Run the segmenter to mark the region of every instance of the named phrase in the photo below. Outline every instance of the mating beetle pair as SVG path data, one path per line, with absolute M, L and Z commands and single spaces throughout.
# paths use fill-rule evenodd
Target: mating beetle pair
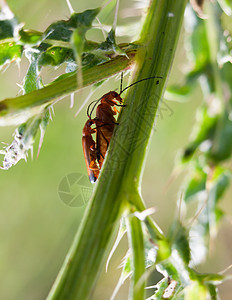
M 123 73 L 121 76 L 120 92 L 111 91 L 104 95 L 99 99 L 94 101 L 88 106 L 87 113 L 88 119 L 83 129 L 82 136 L 82 145 L 89 178 L 91 183 L 95 183 L 98 178 L 111 138 L 113 134 L 114 128 L 117 123 L 115 117 L 118 112 L 116 106 L 123 107 L 123 100 L 120 95 L 127 89 L 140 82 L 143 81 L 156 78 L 163 78 L 158 76 L 146 78 L 135 82 L 123 89 L 122 88 Z M 96 117 L 92 118 L 93 111 L 96 106 Z M 95 103 L 91 111 L 89 113 L 91 105 L 95 102 Z M 93 136 L 96 132 L 96 142 L 94 141 Z M 91 127 L 95 124 L 95 128 Z M 156 82 L 158 85 L 159 81 Z

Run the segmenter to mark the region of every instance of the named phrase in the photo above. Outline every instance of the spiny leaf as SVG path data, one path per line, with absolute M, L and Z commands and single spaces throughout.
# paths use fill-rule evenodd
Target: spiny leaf
M 216 130 L 214 135 L 212 139 L 212 145 L 208 153 L 209 158 L 217 163 L 229 158 L 231 156 L 232 152 L 232 138 L 231 140 L 232 132 L 232 121 L 230 118 L 229 113 L 225 110 L 218 120 L 216 126 Z
M 154 287 L 158 290 L 156 290 L 155 294 L 148 298 L 147 300 L 157 300 L 162 299 L 162 297 L 166 288 L 168 287 L 168 281 L 169 281 L 168 277 L 161 279 Z
M 171 253 L 171 247 L 168 241 L 166 240 L 160 240 L 156 241 L 158 249 L 157 251 L 156 258 L 156 263 L 159 263 L 170 257 Z
M 208 110 L 208 107 L 205 105 L 199 109 L 197 113 L 197 122 L 195 126 L 194 132 L 194 136 L 193 140 L 189 145 L 184 151 L 183 158 L 182 157 L 183 162 L 189 161 L 192 157 L 195 151 L 201 143 L 205 141 L 210 141 L 208 142 L 208 146 L 209 148 L 212 144 L 210 142 L 212 139 L 215 133 L 218 117 L 217 115 L 211 115 Z
M 185 187 L 184 201 L 187 203 L 193 199 L 195 195 L 196 197 L 198 193 L 201 192 L 205 191 L 206 187 L 206 183 L 207 175 L 204 171 L 204 167 L 197 159 L 193 166 L 193 169 L 189 175 L 188 181 L 186 182 Z
M 37 158 L 38 158 L 42 145 L 46 129 L 49 123 L 50 117 L 51 119 L 51 117 L 50 113 L 51 114 L 50 110 L 52 109 L 50 106 L 49 108 L 45 109 L 44 114 L 41 121 L 40 126 L 40 138 L 37 154 Z
M 191 279 L 200 283 L 204 285 L 211 284 L 217 284 L 222 283 L 222 282 L 226 277 L 222 275 L 215 273 L 209 273 L 203 274 L 205 273 L 199 273 L 195 271 L 192 270 L 191 275 Z
M 132 274 L 131 265 L 131 255 L 128 251 L 123 261 L 122 266 L 123 268 L 120 277 L 116 286 L 111 297 L 111 300 L 113 300 L 118 292 L 120 288 L 128 277 Z
M 189 277 L 186 278 L 187 271 L 182 269 L 182 272 L 180 272 L 181 268 L 180 264 L 177 270 L 176 265 L 174 266 L 173 262 L 174 262 L 173 258 L 165 261 L 157 266 L 157 271 L 161 273 L 164 277 L 157 285 L 158 289 L 155 294 L 156 297 L 153 299 L 163 299 L 163 295 L 168 291 L 166 290 L 171 282 L 175 282 L 174 289 L 173 289 L 169 299 L 182 299 L 183 294 L 182 293 L 183 288 L 187 285 L 189 284 Z
M 211 299 L 215 300 L 219 300 L 220 299 L 218 293 L 218 288 L 213 284 L 209 284 L 207 285 L 208 289 Z
M 188 14 L 185 20 L 186 24 L 185 25 L 187 30 L 190 34 L 187 39 L 186 42 L 188 43 L 188 47 L 189 51 L 188 54 L 191 54 L 190 58 L 194 63 L 195 64 L 194 69 L 197 70 L 203 70 L 210 60 L 210 50 L 207 38 L 205 26 L 204 21 L 197 17 L 195 13 L 189 7 L 187 11 Z
M 206 257 L 208 247 L 210 238 L 214 237 L 216 235 L 218 223 L 224 215 L 224 213 L 218 206 L 218 202 L 221 200 L 224 193 L 228 187 L 230 181 L 231 175 L 228 171 L 220 167 L 216 167 L 211 175 L 211 180 L 209 177 L 207 180 L 208 189 L 207 192 L 208 197 L 203 201 L 199 201 L 198 206 L 200 213 L 190 231 L 191 241 L 191 248 L 193 263 L 198 264 L 203 261 Z
M 3 150 L 2 149 L 1 154 L 4 154 L 3 166 L 2 169 L 6 170 L 10 168 L 16 164 L 22 159 L 27 160 L 28 152 L 30 149 L 32 154 L 34 140 L 37 133 L 42 120 L 44 117 L 44 113 L 41 114 L 41 115 L 33 117 L 27 121 L 28 122 L 22 124 L 16 129 L 13 142 L 7 147 Z
M 14 15 L 6 4 L 3 4 L 2 7 L 0 5 L 0 69 L 4 64 L 9 63 L 16 60 L 21 58 L 22 52 L 22 45 L 20 45 L 16 44 L 15 40 L 18 36 L 18 31 L 20 27 L 18 22 Z
M 189 234 L 186 228 L 178 221 L 174 221 L 168 234 L 170 242 L 172 249 L 176 249 L 177 250 L 179 255 L 185 264 L 188 265 L 190 261 L 190 255 L 189 238 Z
M 53 46 L 55 47 L 49 47 L 46 51 L 42 52 L 39 58 L 38 65 L 41 66 L 51 65 L 52 66 L 58 66 L 65 62 L 70 62 L 74 63 L 75 61 L 74 55 L 72 50 L 68 48 Z
M 0 43 L 0 70 L 2 66 L 7 63 L 14 61 L 21 58 L 22 52 L 22 46 L 18 45 L 17 44 L 13 42 L 8 42 L 10 43 Z
M 97 8 L 95 9 L 87 10 L 81 13 L 76 13 L 72 14 L 69 20 L 65 21 L 59 21 L 52 24 L 47 28 L 44 34 L 45 38 L 51 40 L 60 40 L 66 42 L 70 42 L 71 36 L 75 28 L 79 28 L 82 32 L 84 35 L 87 30 L 91 28 L 92 21 L 93 21 L 101 9 Z
M 177 295 L 176 292 L 177 281 L 173 280 L 172 281 L 169 277 L 165 277 L 157 283 L 157 284 L 153 287 L 157 289 L 155 293 L 150 297 L 146 299 L 149 300 L 154 300 L 167 299 L 171 299 L 182 300 L 182 296 L 181 295 Z M 174 297 L 175 295 L 175 299 Z
M 126 227 L 125 220 L 123 217 L 120 221 L 120 226 L 119 228 L 117 237 L 111 250 L 106 263 L 106 271 L 107 271 L 110 260 L 119 244 L 119 243 L 126 232 Z
M 221 167 L 218 167 L 214 170 L 211 182 L 211 187 L 210 192 L 212 192 L 214 194 L 215 202 L 218 202 L 222 197 L 229 184 L 231 177 L 231 175 L 229 171 L 228 170 Z
M 222 211 L 218 209 L 218 203 L 222 198 L 223 195 L 225 191 L 228 187 L 230 182 L 231 175 L 228 171 L 223 169 L 219 167 L 215 169 L 212 180 L 210 183 L 211 187 L 209 193 L 208 201 L 207 206 L 208 219 L 210 232 L 213 237 L 217 234 L 216 233 L 218 223 L 223 215 Z
M 101 49 L 107 52 L 112 52 L 112 50 L 115 54 L 122 55 L 126 55 L 124 51 L 121 50 L 117 44 L 115 38 L 115 30 L 112 28 L 108 34 L 106 41 L 101 43 L 100 48 Z
M 2 40 L 13 37 L 16 35 L 17 35 L 18 31 L 17 29 L 19 26 L 18 22 L 13 13 L 7 5 L 5 2 L 4 4 L 0 5 L 0 40 Z
M 25 54 L 28 59 L 30 63 L 29 68 L 26 75 L 24 79 L 24 83 L 23 88 L 24 94 L 29 93 L 38 89 L 42 87 L 41 82 L 41 80 L 39 76 L 39 72 L 38 63 L 40 52 L 35 49 L 28 49 L 25 53 Z
M 232 122 L 229 113 L 226 108 L 223 114 L 217 115 L 212 115 L 209 110 L 209 107 L 204 105 L 197 113 L 197 123 L 194 132 L 195 138 L 189 145 L 185 150 L 183 156 L 182 161 L 184 162 L 189 161 L 196 150 L 200 145 L 202 145 L 201 149 L 206 155 L 209 159 L 215 163 L 219 163 L 219 162 L 229 158 L 232 153 L 232 142 L 231 138 L 232 132 Z
M 22 28 L 19 32 L 20 39 L 20 43 L 24 45 L 36 46 L 37 45 L 42 41 L 42 33 L 34 30 L 27 30 Z

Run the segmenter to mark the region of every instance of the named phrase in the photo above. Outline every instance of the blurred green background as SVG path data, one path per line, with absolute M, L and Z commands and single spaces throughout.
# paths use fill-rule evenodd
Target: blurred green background
M 78 207 L 70 207 L 61 201 L 58 194 L 58 187 L 62 179 L 69 174 L 78 172 L 87 176 L 81 141 L 82 129 L 86 119 L 86 108 L 75 118 L 75 113 L 88 94 L 91 89 L 86 89 L 80 94 L 75 94 L 75 103 L 74 108 L 70 109 L 70 97 L 66 98 L 55 105 L 55 115 L 49 125 L 46 132 L 43 145 L 38 159 L 29 157 L 27 163 L 21 161 L 14 167 L 7 171 L 0 171 L 1 192 L 0 212 L 0 300 L 34 300 L 45 299 L 60 268 L 85 211 L 86 206 Z M 154 218 L 164 232 L 167 232 L 175 214 L 179 188 L 187 173 L 182 173 L 172 184 L 168 185 L 178 150 L 186 145 L 195 120 L 195 110 L 201 102 L 201 92 L 197 86 L 194 94 L 184 103 L 167 102 L 173 112 L 170 117 L 170 110 L 162 111 L 152 137 L 143 178 L 142 193 L 147 206 L 157 208 Z M 38 1 L 32 2 L 28 0 L 9 0 L 8 4 L 19 19 L 28 28 L 44 31 L 49 24 L 60 19 L 67 19 L 70 14 L 65 0 Z M 202 272 L 219 272 L 232 263 L 231 225 L 228 217 L 223 223 L 216 241 L 213 242 L 210 256 L 207 262 L 195 268 Z M 109 299 L 117 283 L 120 273 L 119 265 L 127 249 L 127 242 L 124 238 L 112 259 L 107 273 L 103 272 L 101 276 L 96 289 L 91 299 Z M 17 95 L 19 89 L 16 83 L 21 84 L 27 68 L 27 62 L 24 57 L 19 70 L 16 65 L 11 65 L 5 72 L 0 74 L 1 90 L 0 99 Z M 182 33 L 169 83 L 180 82 L 183 70 L 188 66 L 185 58 Z M 118 24 L 126 24 L 141 18 L 137 16 L 127 18 L 125 8 L 130 8 L 134 1 L 121 1 Z M 96 91 L 91 100 L 97 99 L 108 91 L 119 87 L 119 80 L 113 79 Z M 100 6 L 102 1 L 73 1 L 73 8 L 79 12 L 86 9 Z M 15 127 L 1 128 L 0 135 L 0 141 L 11 143 Z M 230 283 L 226 282 L 220 287 L 222 300 L 231 300 Z M 232 209 L 229 190 L 220 206 L 230 214 Z M 115 299 L 127 299 L 128 283 L 125 283 Z M 154 274 L 149 283 L 153 285 L 158 275 Z M 48 69 L 46 73 L 47 78 L 55 75 Z M 108 24 L 112 24 L 113 13 L 107 19 Z M 38 138 L 33 152 L 36 158 Z M 135 10 L 133 14 L 139 12 Z

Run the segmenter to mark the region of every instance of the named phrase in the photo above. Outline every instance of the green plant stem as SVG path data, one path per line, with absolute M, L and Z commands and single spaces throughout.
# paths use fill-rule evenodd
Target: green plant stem
M 55 102 L 56 100 L 68 95 L 78 90 L 76 73 L 67 78 L 61 79 L 43 88 L 18 97 L 5 99 L 0 102 L 0 126 L 16 125 L 25 122 L 30 117 L 38 113 L 46 106 Z M 133 49 L 125 50 L 127 57 L 124 55 L 115 57 L 110 61 L 100 65 L 98 65 L 83 71 L 83 87 L 93 84 L 109 77 L 120 72 L 125 69 L 129 68 L 133 63 L 136 52 L 137 45 L 135 45 Z
M 214 80 L 215 82 L 215 93 L 218 98 L 221 102 L 221 110 L 223 110 L 225 103 L 223 95 L 223 90 L 222 86 L 223 86 L 222 82 L 219 68 L 217 60 L 217 56 L 219 51 L 220 44 L 219 46 L 220 41 L 219 36 L 220 32 L 218 32 L 217 16 L 216 15 L 218 8 L 215 8 L 215 4 L 213 4 L 209 2 L 205 6 L 207 15 L 209 16 L 205 21 L 206 31 L 207 35 L 208 43 L 210 46 L 210 62 L 212 67 Z
M 208 44 L 210 45 L 210 61 L 212 68 L 213 72 L 213 76 L 215 84 L 215 96 L 220 102 L 220 108 L 217 113 L 221 115 L 218 120 L 216 130 L 214 143 L 213 147 L 213 151 L 217 152 L 220 147 L 221 138 L 220 139 L 224 124 L 224 116 L 227 104 L 224 98 L 223 87 L 223 83 L 221 77 L 220 71 L 217 60 L 217 56 L 219 51 L 220 45 L 219 46 L 220 41 L 219 36 L 220 32 L 218 32 L 217 21 L 217 7 L 211 3 L 206 3 L 206 11 L 209 16 L 205 23 L 207 36 L 208 40 Z
M 138 206 L 133 197 L 134 192 L 138 190 L 141 179 L 141 175 L 148 143 L 152 130 L 158 106 L 159 101 L 164 91 L 177 43 L 187 0 L 155 0 L 151 3 L 142 33 L 143 38 L 141 42 L 145 44 L 144 50 L 138 50 L 137 63 L 134 73 L 134 79 L 137 80 L 157 75 L 163 77 L 157 85 L 153 80 L 148 80 L 130 88 L 126 102 L 127 106 L 123 110 L 119 120 L 120 124 L 116 129 L 99 179 L 79 230 L 57 279 L 47 299 L 52 300 L 68 300 L 87 299 L 92 291 L 103 262 L 110 239 L 121 216 L 128 209 L 128 203 Z
M 144 299 L 145 295 L 145 255 L 143 235 L 142 229 L 141 222 L 133 213 L 127 217 L 127 228 L 129 244 L 131 249 L 133 249 L 132 253 L 132 259 L 131 261 L 133 278 L 130 293 L 131 291 L 130 298 L 134 300 L 139 300 Z

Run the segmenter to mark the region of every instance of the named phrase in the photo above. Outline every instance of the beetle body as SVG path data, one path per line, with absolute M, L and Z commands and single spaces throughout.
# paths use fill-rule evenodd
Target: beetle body
M 139 80 L 122 89 L 123 72 L 121 75 L 120 93 L 113 91 L 108 92 L 99 99 L 94 101 L 88 106 L 87 111 L 88 120 L 85 125 L 83 130 L 83 134 L 82 141 L 84 154 L 90 180 L 92 183 L 96 181 L 99 175 L 105 156 L 107 152 L 110 141 L 112 137 L 115 125 L 119 125 L 116 121 L 115 116 L 118 112 L 116 106 L 126 106 L 122 104 L 123 100 L 122 101 L 121 95 L 124 91 L 136 84 L 143 81 L 163 77 L 155 76 Z M 92 119 L 92 113 L 96 106 L 96 117 Z M 96 143 L 92 136 L 96 132 Z M 92 129 L 92 124 L 96 124 L 96 128 Z M 157 80 L 155 84 L 159 84 L 159 80 Z M 92 107 L 90 106 L 95 103 Z
M 96 139 L 97 143 L 96 147 L 97 153 L 97 159 L 99 163 L 100 168 L 101 168 L 112 136 L 116 122 L 115 117 L 114 117 L 117 113 L 118 112 L 115 106 L 116 105 L 120 105 L 121 107 L 122 99 L 119 94 L 113 91 L 111 91 L 103 96 L 100 101 L 100 103 L 97 107 L 96 112 L 96 117 L 97 137 Z M 116 103 L 119 102 L 120 104 Z
M 94 183 L 97 179 L 99 175 L 99 167 L 97 163 L 97 159 L 96 144 L 92 136 L 95 132 L 96 134 L 96 129 L 93 129 L 91 126 L 96 123 L 95 122 L 94 120 L 87 120 L 83 129 L 82 134 L 82 141 L 83 151 L 87 168 L 89 178 L 91 183 Z

